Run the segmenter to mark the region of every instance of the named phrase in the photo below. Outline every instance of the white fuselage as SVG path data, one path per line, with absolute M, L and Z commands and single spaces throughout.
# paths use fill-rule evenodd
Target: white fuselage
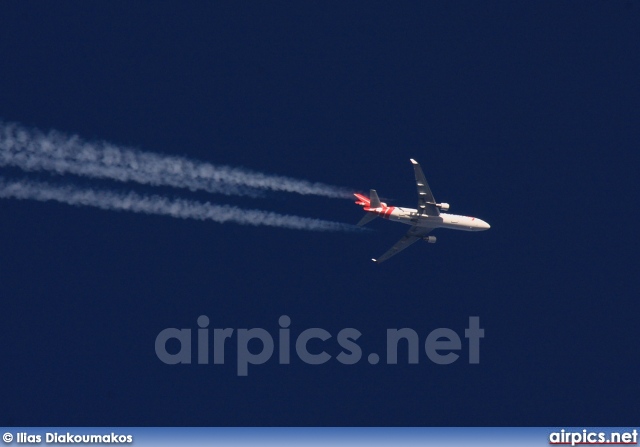
M 490 225 L 484 221 L 475 217 L 455 215 L 456 214 L 441 213 L 437 216 L 428 216 L 425 214 L 420 215 L 418 210 L 409 208 L 387 206 L 383 202 L 383 206 L 375 209 L 365 208 L 366 211 L 376 214 L 383 218 L 411 225 L 428 228 L 446 228 L 465 231 L 480 231 L 489 229 Z

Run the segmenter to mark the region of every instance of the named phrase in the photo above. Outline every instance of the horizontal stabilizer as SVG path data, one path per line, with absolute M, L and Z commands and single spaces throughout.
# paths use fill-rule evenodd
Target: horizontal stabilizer
M 361 205 L 369 205 L 370 201 L 368 198 L 361 194 L 355 193 L 354 192 L 354 197 L 355 195 L 358 199 L 358 202 L 357 200 L 356 204 Z

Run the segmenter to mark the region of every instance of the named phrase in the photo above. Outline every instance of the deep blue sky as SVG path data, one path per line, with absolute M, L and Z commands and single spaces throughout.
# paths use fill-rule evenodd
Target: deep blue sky
M 403 226 L 377 220 L 368 234 L 316 233 L 189 221 L 15 200 L 0 200 L 0 355 L 3 359 L 0 386 L 0 425 L 629 425 L 640 417 L 637 204 L 640 127 L 640 5 L 637 1 L 327 2 L 1 2 L 0 6 L 0 118 L 43 129 L 54 129 L 149 150 L 365 190 L 375 188 L 395 205 L 414 206 L 417 199 L 409 157 L 420 160 L 437 199 L 451 203 L 453 212 L 481 217 L 493 227 L 479 234 L 439 230 L 437 245 L 417 244 L 381 266 L 370 263 L 407 231 Z M 363 352 L 383 352 L 386 328 L 411 327 L 423 338 L 436 327 L 449 327 L 462 334 L 469 316 L 478 315 L 486 332 L 479 365 L 468 365 L 465 352 L 452 366 L 430 364 L 422 351 L 420 365 L 369 365 L 364 358 L 358 365 L 278 365 L 275 358 L 241 378 L 235 374 L 233 349 L 226 366 L 164 365 L 154 356 L 154 338 L 164 327 L 194 328 L 200 314 L 209 315 L 212 327 L 262 327 L 276 334 L 280 315 L 290 315 L 293 333 L 311 327 L 360 329 Z M 215 197 L 165 190 L 166 194 L 356 223 L 363 213 L 352 201 L 277 195 L 258 199 Z M 0 175 L 21 176 L 17 171 L 3 168 Z

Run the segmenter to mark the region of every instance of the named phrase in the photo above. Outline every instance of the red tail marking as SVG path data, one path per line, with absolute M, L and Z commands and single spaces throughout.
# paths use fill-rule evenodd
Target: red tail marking
M 356 202 L 355 203 L 359 205 L 363 205 L 368 206 L 370 203 L 370 199 L 360 194 L 354 193 L 354 197 L 355 196 L 360 200 Z
M 393 207 L 388 207 L 384 210 L 383 215 L 383 216 L 385 219 L 389 219 L 391 214 L 392 214 L 395 209 L 395 207 L 391 206 Z

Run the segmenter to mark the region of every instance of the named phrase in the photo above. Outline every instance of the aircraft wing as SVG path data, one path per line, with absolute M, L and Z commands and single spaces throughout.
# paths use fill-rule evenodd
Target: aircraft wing
M 379 263 L 383 262 L 408 247 L 422 238 L 433 230 L 433 228 L 427 228 L 423 227 L 413 226 L 398 242 L 385 253 L 377 259 L 373 259 L 374 262 Z
M 436 206 L 436 202 L 427 182 L 423 172 L 418 162 L 413 159 L 410 159 L 414 167 L 417 189 L 419 197 L 418 206 L 420 214 L 425 213 L 430 216 L 437 216 L 440 214 L 439 210 Z
M 378 217 L 376 214 L 366 213 L 363 217 L 356 225 L 360 227 L 365 225 Z

